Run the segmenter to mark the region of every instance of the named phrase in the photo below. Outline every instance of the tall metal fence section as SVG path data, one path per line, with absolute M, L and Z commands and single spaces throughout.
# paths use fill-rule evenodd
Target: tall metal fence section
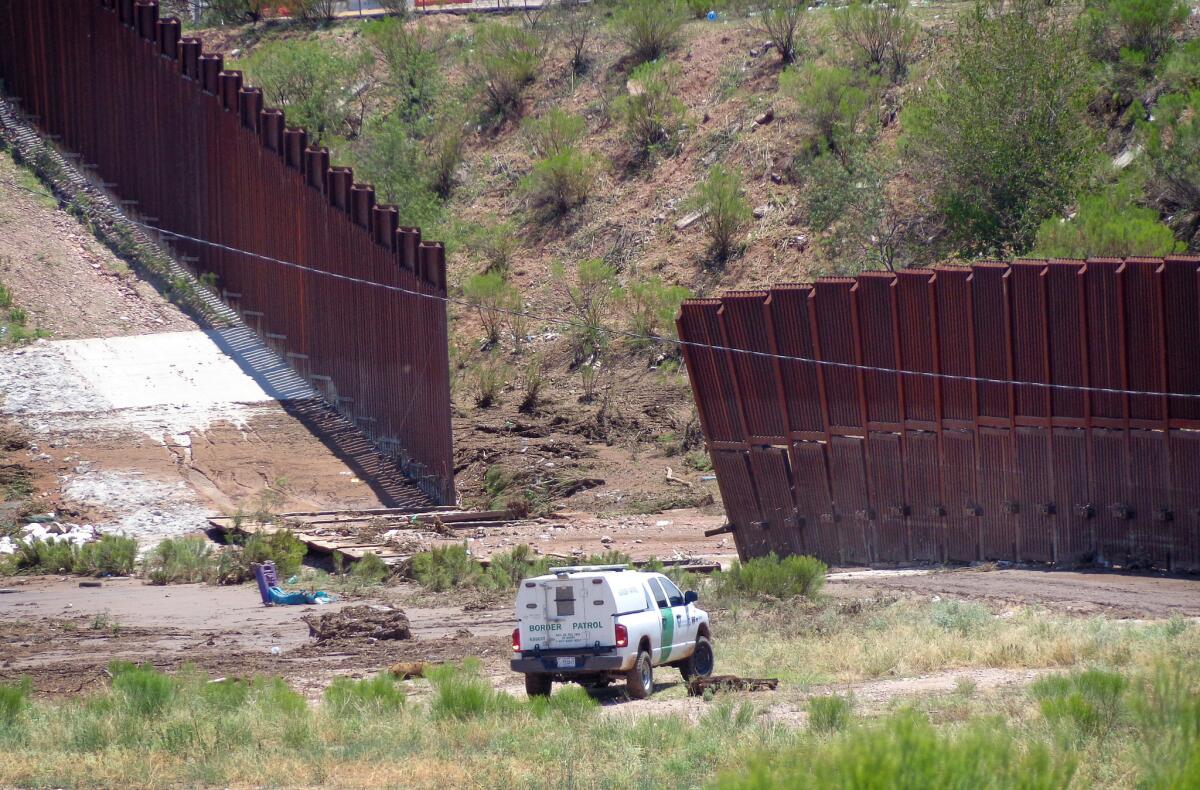
M 265 107 L 262 91 L 244 84 L 241 72 L 225 69 L 222 55 L 205 52 L 199 39 L 182 36 L 178 19 L 160 19 L 156 0 L 0 0 L 0 74 L 7 90 L 44 133 L 77 155 L 150 225 L 200 241 L 176 239 L 178 251 L 200 271 L 212 273 L 226 300 L 276 349 L 401 465 L 435 501 L 454 501 L 446 310 L 439 298 L 447 293 L 443 245 L 423 242 L 419 229 L 405 227 L 395 207 L 377 204 L 372 186 L 355 183 L 351 169 L 331 166 L 327 149 L 312 145 L 305 130 L 289 127 L 282 111 Z
M 1021 261 L 858 275 L 684 302 L 678 325 L 691 383 L 728 517 L 741 557 L 805 553 L 837 564 L 997 560 L 1064 564 L 1093 563 L 1200 571 L 1200 356 L 1200 257 L 1161 259 Z

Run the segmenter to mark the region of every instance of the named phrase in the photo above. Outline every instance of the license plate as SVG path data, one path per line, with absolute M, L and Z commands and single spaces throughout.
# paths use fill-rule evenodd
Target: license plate
M 568 657 L 557 657 L 556 662 L 557 668 L 575 668 L 577 659 L 573 656 Z

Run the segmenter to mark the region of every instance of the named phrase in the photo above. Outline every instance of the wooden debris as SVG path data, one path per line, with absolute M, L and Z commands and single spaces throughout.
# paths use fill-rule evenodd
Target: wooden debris
M 716 675 L 705 678 L 695 677 L 688 682 L 688 693 L 692 696 L 701 696 L 708 690 L 717 691 L 748 691 L 775 690 L 779 682 L 778 678 L 744 678 L 733 675 Z

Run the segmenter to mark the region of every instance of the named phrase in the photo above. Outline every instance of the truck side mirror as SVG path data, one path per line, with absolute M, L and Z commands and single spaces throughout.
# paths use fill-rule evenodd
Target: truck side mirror
M 693 590 L 685 591 L 684 600 L 685 605 L 694 603 L 698 601 L 699 597 L 697 592 Z

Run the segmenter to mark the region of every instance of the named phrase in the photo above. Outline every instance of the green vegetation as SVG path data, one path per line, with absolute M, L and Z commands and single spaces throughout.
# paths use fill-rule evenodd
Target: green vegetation
M 522 180 L 521 187 L 532 209 L 543 216 L 552 218 L 562 216 L 585 201 L 590 194 L 596 177 L 597 163 L 593 157 L 572 147 L 556 152 L 535 163 L 532 172 Z
M 464 283 L 463 294 L 467 302 L 474 307 L 484 331 L 485 342 L 490 347 L 499 343 L 507 312 L 515 307 L 515 302 L 519 295 L 515 288 L 505 282 L 503 272 L 493 270 L 473 276 Z
M 254 563 L 274 562 L 277 574 L 280 579 L 286 579 L 298 572 L 302 562 L 307 553 L 307 546 L 289 529 L 279 529 L 269 534 L 259 533 L 250 536 L 242 546 L 241 557 L 246 567 Z
M 1135 203 L 1141 190 L 1134 182 L 1126 180 L 1111 187 L 1100 193 L 1080 198 L 1076 215 L 1069 219 L 1048 219 L 1039 228 L 1032 255 L 1049 258 L 1121 257 L 1134 256 L 1162 256 L 1184 251 L 1186 245 L 1176 239 L 1171 228 L 1159 221 L 1158 210 Z
M 522 544 L 507 552 L 499 552 L 490 557 L 486 568 L 471 555 L 464 543 L 437 547 L 413 556 L 410 572 L 413 578 L 430 592 L 441 592 L 458 588 L 474 588 L 486 591 L 510 591 L 515 589 L 521 579 L 545 574 L 552 565 L 563 565 L 564 561 L 538 557 L 528 545 Z M 570 564 L 618 564 L 631 562 L 629 556 L 613 551 L 572 560 Z M 498 486 L 501 491 L 507 484 L 500 469 L 493 467 L 489 472 L 493 486 Z
M 536 33 L 524 28 L 499 22 L 488 22 L 478 28 L 475 35 L 474 46 L 467 63 L 473 82 L 481 87 L 490 112 L 501 118 L 519 117 L 523 109 L 523 98 L 526 89 L 536 78 L 545 53 L 544 44 Z
M 631 282 L 624 292 L 629 315 L 629 331 L 636 336 L 629 341 L 634 348 L 648 349 L 657 354 L 664 354 L 669 357 L 677 356 L 680 350 L 677 346 L 644 339 L 650 337 L 676 338 L 677 334 L 674 323 L 682 302 L 692 296 L 690 290 L 684 287 L 668 285 L 657 277 Z
M 47 336 L 46 332 L 39 328 L 31 330 L 26 327 L 28 319 L 25 310 L 14 304 L 12 292 L 0 282 L 0 342 L 6 343 L 19 344 Z
M 43 540 L 17 541 L 15 553 L 8 559 L 7 568 L 15 573 L 38 574 L 66 573 L 89 576 L 123 576 L 132 574 L 137 556 L 137 544 L 134 539 L 117 535 L 103 535 L 100 539 L 80 546 L 75 545 L 65 540 Z
M 936 206 L 944 215 L 951 241 L 966 255 L 1003 255 L 1030 247 L 1043 220 L 1061 213 L 1072 201 L 1086 171 L 1089 153 L 1094 149 L 1094 136 L 1085 113 L 1091 91 L 1090 72 L 1073 30 L 1044 4 L 1023 0 L 1001 14 L 992 5 L 981 5 L 962 18 L 931 86 L 903 110 L 904 148 L 910 162 L 931 184 Z
M 1186 242 L 1193 251 L 1200 242 L 1200 90 L 1194 90 L 1189 93 L 1170 94 L 1160 99 L 1155 120 L 1145 125 L 1146 152 L 1150 171 L 1147 183 L 1147 191 L 1163 213 L 1178 237 Z
M 1090 50 L 1097 59 L 1116 60 L 1129 51 L 1137 52 L 1150 62 L 1156 61 L 1169 48 L 1172 33 L 1186 20 L 1189 12 L 1188 4 L 1182 0 L 1089 0 L 1080 18 L 1080 25 Z
M 692 198 L 691 205 L 693 209 L 702 212 L 704 225 L 710 244 L 711 259 L 718 265 L 723 264 L 737 251 L 740 236 L 752 218 L 751 210 L 744 196 L 741 173 L 715 164 L 710 170 L 706 179 L 699 184 Z
M 782 559 L 772 553 L 765 557 L 754 558 L 744 562 L 734 561 L 729 570 L 718 575 L 717 584 L 724 593 L 740 593 L 784 599 L 797 597 L 810 598 L 816 597 L 824 585 L 827 566 L 813 557 L 802 555 L 791 555 Z
M 674 153 L 682 137 L 686 111 L 685 105 L 675 94 L 679 68 L 665 59 L 642 64 L 631 72 L 629 80 L 633 87 L 630 93 L 619 97 L 613 104 L 614 117 L 624 126 L 626 137 L 638 161 L 645 161 L 656 155 L 669 155 Z
M 814 732 L 825 733 L 845 730 L 850 723 L 852 711 L 852 703 L 850 699 L 839 695 L 829 695 L 827 696 L 813 696 L 808 702 L 807 708 L 809 728 Z
M 268 42 L 255 49 L 251 55 L 237 65 L 246 71 L 247 81 L 263 90 L 267 104 L 285 110 L 289 125 L 304 126 L 317 144 L 329 136 L 352 136 L 357 133 L 361 119 L 354 114 L 354 83 L 364 67 L 361 57 L 356 55 L 344 55 L 341 50 L 316 40 L 306 39 L 288 39 Z
M 195 583 L 206 582 L 213 583 L 217 581 L 217 560 L 212 546 L 208 540 L 201 536 L 190 536 L 182 538 L 166 539 L 149 551 L 143 561 L 143 574 L 152 584 L 161 585 L 176 583 Z
M 811 132 L 808 156 L 828 151 L 837 155 L 845 164 L 856 146 L 863 144 L 872 134 L 867 115 L 874 102 L 874 82 L 863 79 L 851 69 L 836 66 L 824 67 L 813 62 L 785 72 L 780 79 L 780 91 L 794 102 L 798 116 Z
M 622 297 L 615 270 L 610 265 L 599 259 L 581 261 L 572 276 L 567 274 L 565 267 L 557 263 L 552 272 L 552 278 L 569 305 L 569 313 L 573 322 L 568 331 L 574 364 L 593 363 L 607 349 L 610 337 L 604 327 L 612 309 Z
M 613 14 L 613 22 L 618 40 L 624 45 L 633 63 L 640 64 L 657 60 L 665 55 L 677 45 L 679 33 L 685 18 L 684 12 L 677 0 L 657 0 L 651 3 L 640 0 L 623 0 Z
M 759 7 L 755 23 L 757 29 L 765 35 L 774 47 L 783 63 L 788 64 L 794 62 L 801 48 L 797 39 L 802 29 L 809 4 L 804 0 L 769 0 Z
M 884 76 L 893 81 L 903 80 L 911 61 L 919 27 L 907 14 L 908 0 L 893 0 L 889 2 L 867 2 L 855 0 L 834 17 L 835 29 L 844 46 L 852 53 L 853 60 L 878 76 Z

